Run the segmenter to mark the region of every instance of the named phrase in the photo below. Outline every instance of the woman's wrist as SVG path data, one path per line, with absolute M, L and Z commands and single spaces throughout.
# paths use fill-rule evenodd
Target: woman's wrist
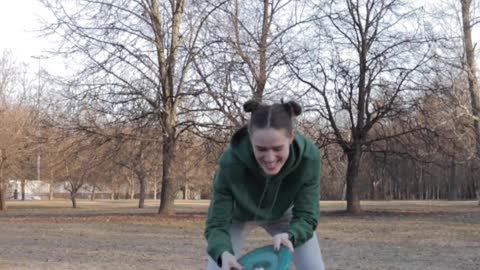
M 288 238 L 293 244 L 293 234 L 289 231 L 287 232 L 288 236 Z

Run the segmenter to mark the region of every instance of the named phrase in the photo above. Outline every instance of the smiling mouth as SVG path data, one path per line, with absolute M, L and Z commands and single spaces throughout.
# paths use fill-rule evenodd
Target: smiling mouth
M 277 166 L 279 162 L 275 162 L 273 163 L 264 163 L 264 166 L 269 170 L 274 170 Z

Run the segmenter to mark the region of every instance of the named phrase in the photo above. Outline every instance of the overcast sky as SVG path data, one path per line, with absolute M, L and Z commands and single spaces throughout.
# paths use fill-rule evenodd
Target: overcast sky
M 37 0 L 2 0 L 0 4 L 0 35 L 1 39 L 0 44 L 0 51 L 7 49 L 12 51 L 14 57 L 18 60 L 30 63 L 35 62 L 36 64 L 38 60 L 31 59 L 31 56 L 41 55 L 43 49 L 48 48 L 48 41 L 44 38 L 36 37 L 39 35 L 34 31 L 39 28 L 38 15 L 46 16 L 41 5 Z

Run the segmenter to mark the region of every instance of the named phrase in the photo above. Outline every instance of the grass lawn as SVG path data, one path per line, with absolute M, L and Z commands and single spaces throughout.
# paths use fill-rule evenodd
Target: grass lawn
M 78 200 L 79 209 L 72 209 L 69 200 L 49 201 L 8 201 L 8 212 L 0 213 L 0 269 L 154 269 L 189 270 L 206 268 L 205 242 L 203 238 L 203 230 L 208 201 L 176 201 L 178 214 L 176 218 L 157 217 L 158 201 L 147 201 L 144 209 L 137 209 L 137 201 L 122 200 L 118 201 L 102 200 L 93 201 Z M 367 269 L 452 270 L 480 270 L 480 208 L 475 201 L 450 202 L 442 201 L 414 201 L 362 202 L 364 213 L 357 216 L 345 215 L 341 210 L 345 209 L 345 202 L 322 201 L 320 223 L 317 230 L 327 270 Z M 270 237 L 261 230 L 255 230 L 248 236 L 245 251 L 270 243 Z

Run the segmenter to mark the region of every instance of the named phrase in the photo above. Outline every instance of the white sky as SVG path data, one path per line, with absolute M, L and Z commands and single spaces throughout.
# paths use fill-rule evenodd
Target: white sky
M 11 50 L 14 58 L 20 62 L 24 62 L 28 63 L 33 67 L 38 67 L 39 61 L 31 57 L 45 55 L 44 50 L 55 47 L 55 44 L 44 37 L 39 37 L 39 34 L 34 31 L 41 27 L 39 21 L 39 17 L 48 17 L 49 14 L 38 0 L 0 0 L 0 54 L 6 49 Z M 53 72 L 62 70 L 61 64 L 57 61 L 46 59 L 41 60 L 42 69 L 43 68 Z M 478 33 L 480 26 L 473 30 Z M 425 0 L 426 4 L 433 0 Z
M 45 16 L 45 10 L 42 5 L 38 0 L 1 0 L 0 7 L 0 53 L 7 49 L 12 51 L 14 59 L 20 62 L 26 62 L 36 67 L 38 64 L 38 60 L 32 59 L 31 56 L 37 56 L 42 55 L 42 51 L 53 45 L 49 43 L 46 38 L 39 37 L 35 30 L 40 27 L 38 16 Z M 48 60 L 41 60 L 47 63 Z

